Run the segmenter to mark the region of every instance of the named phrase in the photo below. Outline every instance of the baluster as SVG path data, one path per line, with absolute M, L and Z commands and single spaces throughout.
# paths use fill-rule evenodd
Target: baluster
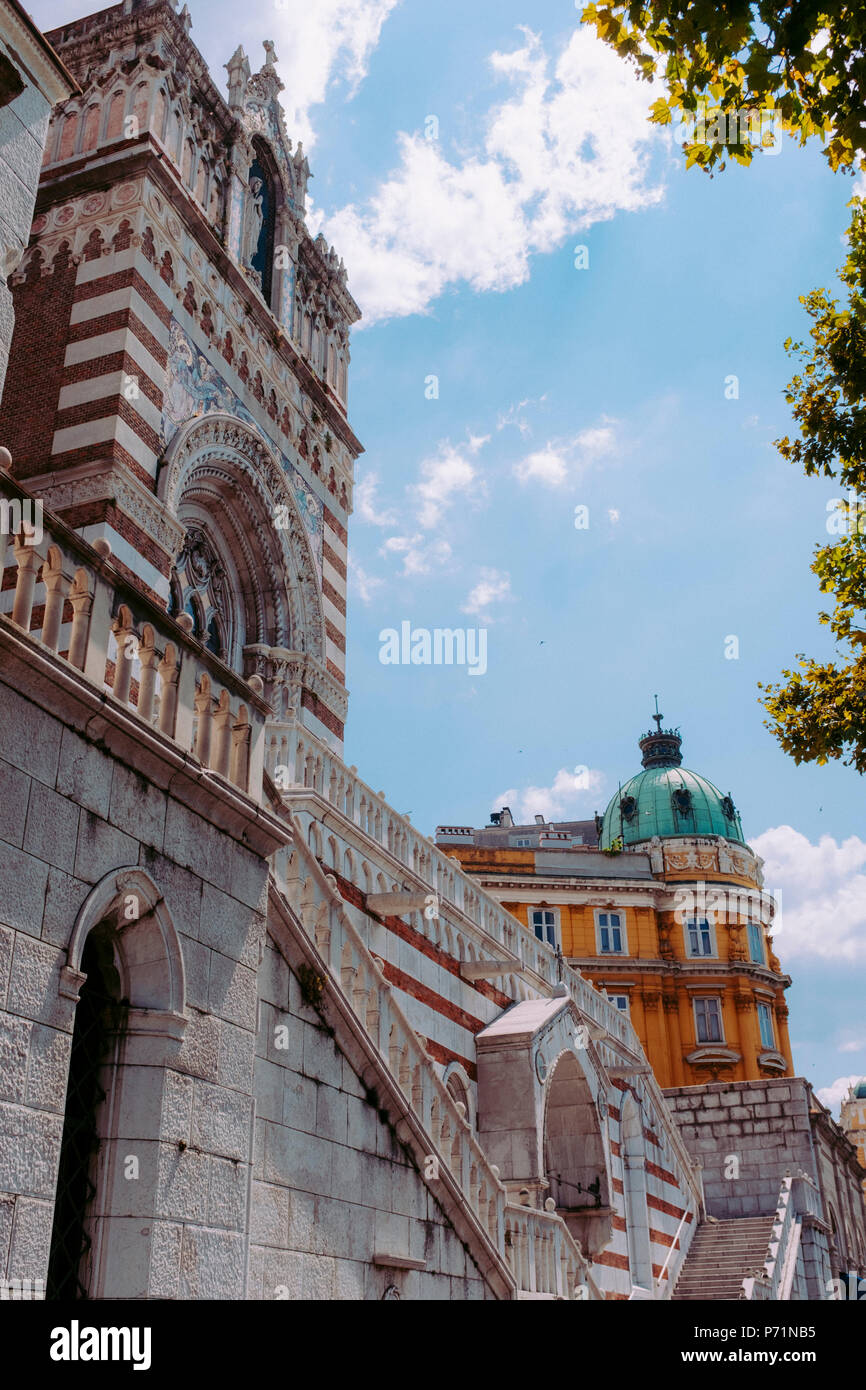
M 161 684 L 161 690 L 159 708 L 159 731 L 169 737 L 173 737 L 177 702 L 177 687 L 179 672 L 177 650 L 171 642 L 166 644 L 163 656 L 158 668 Z
M 214 742 L 213 771 L 228 779 L 231 759 L 232 725 L 232 714 L 228 691 L 223 689 L 220 694 L 216 710 L 213 715 L 215 733 Z
M 48 551 L 48 561 L 43 566 L 42 576 L 46 591 L 45 612 L 42 629 L 42 643 L 53 652 L 57 651 L 59 642 L 64 604 L 69 585 L 62 572 L 62 555 L 57 547 L 51 546 Z
M 241 704 L 237 718 L 232 730 L 230 779 L 241 791 L 248 791 L 251 729 L 247 707 Z
M 210 678 L 207 672 L 202 672 L 194 702 L 197 719 L 196 754 L 203 767 L 210 767 L 213 730 L 213 704 Z
M 367 1032 L 378 1048 L 379 1042 L 379 1007 L 378 988 L 374 982 L 368 993 L 365 1017 L 365 1024 Z
M 117 617 L 112 624 L 112 631 L 116 641 L 115 668 L 113 687 L 114 697 L 122 704 L 129 704 L 133 662 L 138 653 L 138 641 L 134 632 L 133 617 L 128 605 L 120 605 Z
M 12 615 L 12 621 L 29 634 L 32 613 L 37 573 L 42 562 L 39 553 L 28 538 L 34 536 L 34 528 L 28 523 L 23 523 L 14 543 L 14 552 L 18 565 L 18 569 Z

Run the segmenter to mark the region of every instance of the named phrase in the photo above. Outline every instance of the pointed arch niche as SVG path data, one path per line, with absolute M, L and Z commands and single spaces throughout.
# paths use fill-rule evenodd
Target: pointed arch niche
M 236 671 L 245 676 L 244 648 L 257 644 L 305 653 L 324 661 L 324 616 L 316 563 L 294 494 L 281 464 L 252 427 L 231 415 L 215 413 L 194 420 L 179 430 L 167 450 L 159 481 L 159 494 L 173 516 L 200 541 L 204 540 L 218 559 L 223 600 L 202 605 L 207 621 L 205 632 L 210 632 L 211 618 L 217 618 L 216 632 L 225 649 L 217 653 Z M 173 579 L 178 584 L 181 555 Z M 195 622 L 197 609 L 190 610 Z
M 152 1255 L 161 1219 L 157 1191 L 166 1178 L 166 1165 L 179 1162 L 176 1137 L 162 1133 L 165 1092 L 185 1027 L 185 978 L 182 948 L 166 902 L 152 876 L 136 865 L 109 872 L 91 891 L 77 915 L 60 984 L 60 994 L 75 1002 L 76 1009 L 52 1239 L 49 1286 L 57 1298 L 141 1298 L 153 1296 Z
M 248 177 L 248 189 L 254 186 L 253 181 L 258 179 L 258 194 L 261 201 L 261 224 L 257 245 L 250 258 L 250 267 L 258 274 L 265 302 L 276 314 L 278 307 L 274 294 L 274 289 L 277 279 L 274 262 L 277 242 L 277 229 L 280 224 L 285 196 L 275 157 L 266 141 L 257 135 L 252 138 L 253 158 Z

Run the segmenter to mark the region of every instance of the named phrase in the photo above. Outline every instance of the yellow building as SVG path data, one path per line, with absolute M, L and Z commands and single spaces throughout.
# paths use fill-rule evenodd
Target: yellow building
M 866 1078 L 862 1078 L 849 1088 L 848 1095 L 841 1105 L 841 1127 L 850 1141 L 856 1147 L 858 1159 L 862 1167 L 866 1170 Z M 864 1195 L 866 1193 L 866 1178 L 863 1182 Z
M 701 776 L 682 767 L 679 732 L 662 729 L 659 714 L 656 728 L 640 740 L 643 768 L 617 791 L 603 816 L 591 821 L 515 825 L 508 807 L 493 815 L 488 827 L 440 826 L 436 844 L 454 858 L 510 911 L 629 1013 L 662 1088 L 716 1080 L 744 1081 L 793 1074 L 784 991 L 790 983 L 772 949 L 773 898 L 763 891 L 761 862 L 744 841 L 740 819 L 731 798 Z

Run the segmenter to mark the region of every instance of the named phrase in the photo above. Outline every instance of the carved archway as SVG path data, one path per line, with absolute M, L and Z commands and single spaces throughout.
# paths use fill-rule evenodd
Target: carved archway
M 96 926 L 110 932 L 120 983 L 121 994 L 130 1004 L 130 1032 L 139 1031 L 145 1015 L 160 1016 L 168 1036 L 180 1037 L 183 1031 L 185 1000 L 185 972 L 180 942 L 166 903 L 157 885 L 146 871 L 136 865 L 110 871 L 91 891 L 78 913 L 68 948 L 68 962 L 62 976 L 61 989 L 67 996 L 75 998 L 84 977 L 81 967 L 86 939 Z
M 306 653 L 323 661 L 325 644 L 324 617 L 316 563 L 300 511 L 280 462 L 253 427 L 229 414 L 215 413 L 191 421 L 179 430 L 167 449 L 157 489 L 169 512 L 180 521 L 204 528 L 223 562 L 238 603 L 239 619 L 229 663 L 242 672 L 242 648 L 256 644 Z

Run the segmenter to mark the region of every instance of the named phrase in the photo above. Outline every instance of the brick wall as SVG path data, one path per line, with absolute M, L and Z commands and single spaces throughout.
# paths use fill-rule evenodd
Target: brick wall
M 0 415 L 0 438 L 12 454 L 14 475 L 22 480 L 50 469 L 59 393 L 64 377 L 64 359 L 76 279 L 76 268 L 71 260 L 56 262 L 52 273 L 40 278 L 33 277 L 15 287 L 13 294 L 15 324 Z

